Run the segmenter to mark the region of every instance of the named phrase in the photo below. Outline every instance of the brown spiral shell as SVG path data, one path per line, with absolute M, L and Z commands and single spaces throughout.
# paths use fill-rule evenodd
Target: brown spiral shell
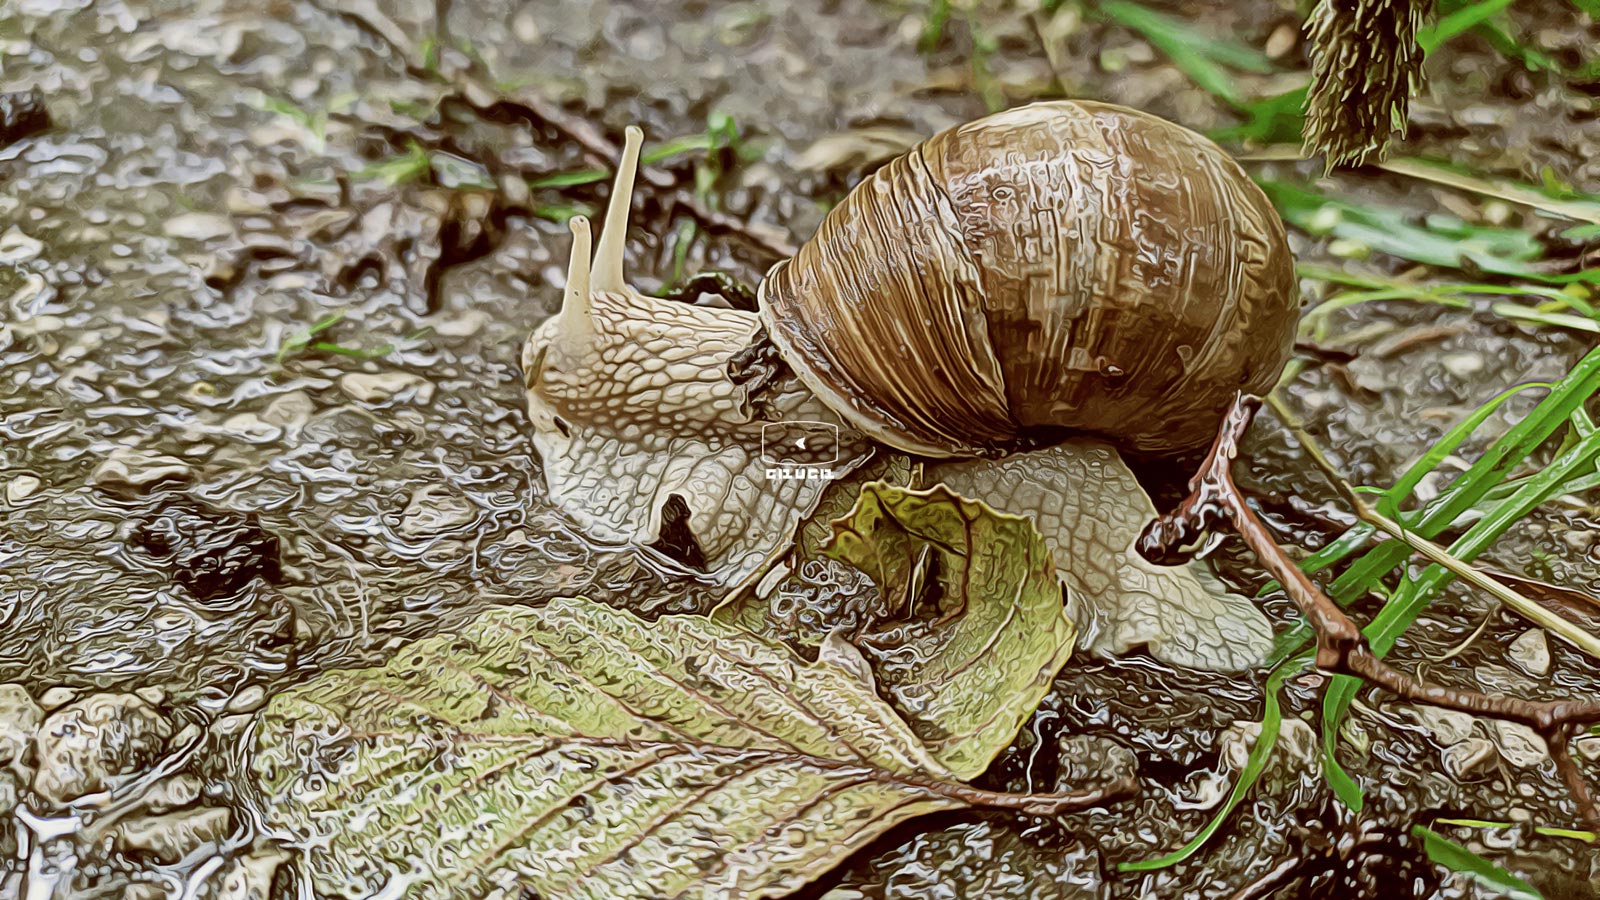
M 761 317 L 779 352 L 813 391 L 855 426 L 890 446 L 928 456 L 989 455 L 1082 432 L 1104 436 L 1133 451 L 1164 454 L 1208 441 L 1235 392 L 1264 393 L 1274 385 L 1291 351 L 1300 302 L 1283 224 L 1259 187 L 1212 141 L 1158 117 L 1109 104 L 1058 100 L 1013 109 L 944 131 L 878 169 L 833 209 L 797 255 L 774 266 L 760 288 Z

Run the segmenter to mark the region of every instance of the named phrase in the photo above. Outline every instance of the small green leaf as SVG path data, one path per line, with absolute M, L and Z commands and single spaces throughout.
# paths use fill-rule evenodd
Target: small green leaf
M 534 189 L 568 187 L 593 183 L 605 180 L 610 175 L 609 171 L 601 169 L 586 169 L 564 172 L 560 172 L 534 179 L 529 179 L 527 183 L 529 187 Z
M 1428 55 L 1445 43 L 1488 21 L 1512 5 L 1516 0 L 1477 0 L 1477 2 L 1468 3 L 1442 17 L 1432 26 L 1419 29 L 1416 36 L 1417 42 Z
M 431 172 L 431 158 L 429 152 L 413 140 L 406 155 L 397 156 L 375 162 L 354 173 L 353 177 L 358 180 L 381 179 L 391 187 L 401 184 L 420 180 Z
M 1429 860 L 1453 872 L 1465 875 L 1496 895 L 1521 900 L 1544 900 L 1543 895 L 1530 884 L 1482 857 L 1421 825 L 1415 825 L 1411 830 L 1412 836 L 1420 838 Z

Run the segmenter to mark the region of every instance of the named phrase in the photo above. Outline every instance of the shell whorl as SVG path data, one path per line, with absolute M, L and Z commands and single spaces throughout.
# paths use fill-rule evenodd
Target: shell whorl
M 1299 300 L 1282 220 L 1238 165 L 1210 140 L 1157 117 L 1106 104 L 1060 101 L 1021 107 L 942 132 L 876 171 L 834 208 L 796 256 L 775 266 L 761 286 L 761 317 L 780 352 L 810 388 L 856 427 L 896 448 L 931 456 L 964 456 L 1008 449 L 1041 434 L 1102 434 L 1137 452 L 1171 452 L 1206 442 L 1234 392 L 1264 393 L 1276 381 L 1292 345 Z

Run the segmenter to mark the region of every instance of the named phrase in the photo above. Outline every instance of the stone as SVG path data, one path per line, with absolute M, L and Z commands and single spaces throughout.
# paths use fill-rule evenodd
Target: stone
M 74 688 L 63 686 L 55 686 L 45 690 L 38 699 L 39 706 L 47 712 L 52 711 L 74 700 L 78 695 L 79 691 Z
M 441 484 L 430 484 L 419 488 L 414 492 L 402 515 L 398 530 L 402 536 L 412 539 L 440 534 L 456 530 L 473 522 L 478 514 L 476 508 L 469 500 Z
M 134 694 L 91 694 L 50 714 L 39 728 L 34 742 L 39 766 L 34 778 L 34 790 L 48 800 L 61 803 L 110 788 L 124 776 L 138 771 L 160 758 L 173 726 L 153 707 Z
M 430 403 L 434 392 L 434 385 L 426 379 L 416 374 L 401 372 L 367 373 L 354 372 L 341 376 L 338 383 L 341 390 L 353 399 L 365 403 L 383 403 L 399 397 L 403 393 L 407 393 L 420 404 Z
M 13 226 L 0 235 L 0 263 L 14 265 L 32 260 L 41 254 L 43 246 L 42 242 L 29 236 Z
M 289 858 L 286 852 L 273 848 L 265 848 L 232 860 L 215 880 L 214 900 L 270 900 L 273 881 L 279 868 Z
M 1537 766 L 1550 757 L 1548 744 L 1537 732 L 1523 724 L 1498 720 L 1488 720 L 1489 728 L 1501 756 L 1513 765 L 1523 768 Z
M 1548 675 L 1551 665 L 1551 656 L 1546 636 L 1542 629 L 1530 628 L 1517 637 L 1508 648 L 1507 656 L 1514 665 L 1531 675 L 1538 676 Z
M 1470 737 L 1443 750 L 1442 760 L 1445 770 L 1452 778 L 1462 782 L 1476 780 L 1492 768 L 1497 757 L 1496 747 L 1489 740 L 1479 737 Z
M 158 815 L 132 818 L 121 823 L 115 829 L 113 841 L 123 851 L 149 854 L 164 863 L 175 863 L 207 843 L 218 844 L 230 831 L 233 817 L 227 808 L 210 807 Z
M 260 685 L 249 685 L 243 689 L 228 702 L 225 708 L 229 713 L 245 713 L 257 710 L 264 706 L 266 701 L 266 689 Z
M 293 391 L 274 398 L 260 414 L 260 419 L 265 422 L 282 428 L 292 435 L 297 435 L 306 425 L 315 411 L 315 404 L 305 391 Z
M 1474 717 L 1465 712 L 1424 705 L 1420 705 L 1410 709 L 1412 714 L 1432 735 L 1435 740 L 1443 747 L 1450 747 L 1465 740 L 1471 735 L 1475 721 Z
M 8 766 L 19 775 L 25 777 L 29 774 L 28 761 L 35 734 L 44 717 L 44 711 L 34 702 L 29 694 L 22 686 L 15 684 L 0 684 L 0 766 Z
M 155 783 L 139 798 L 139 802 L 147 812 L 154 814 L 163 814 L 191 806 L 199 800 L 204 783 L 197 775 L 181 773 Z
M 234 233 L 233 222 L 226 216 L 201 213 L 183 213 L 167 219 L 162 228 L 170 236 L 199 241 L 203 241 L 230 235 Z
M 20 475 L 7 482 L 5 489 L 5 496 L 8 503 L 15 504 L 20 502 L 33 494 L 42 486 L 42 482 L 38 477 L 31 475 Z
M 243 412 L 229 417 L 220 426 L 222 431 L 243 441 L 260 444 L 276 441 L 284 433 L 282 428 L 265 420 L 253 413 Z
M 193 477 L 193 469 L 189 464 L 175 457 L 130 447 L 118 447 L 98 466 L 90 477 L 90 483 L 104 487 L 139 488 L 167 479 L 186 481 Z

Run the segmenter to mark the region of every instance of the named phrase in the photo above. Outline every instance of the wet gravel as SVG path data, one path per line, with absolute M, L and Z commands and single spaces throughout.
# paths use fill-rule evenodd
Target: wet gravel
M 1056 89 L 1142 107 L 1200 129 L 1228 123 L 1230 114 L 1136 37 L 1067 6 L 1053 19 L 985 6 L 986 82 L 974 83 L 973 35 L 957 16 L 943 41 L 919 54 L 923 7 L 884 2 L 619 4 L 453 0 L 441 24 L 431 3 L 17 0 L 0 18 L 0 302 L 0 677 L 40 701 L 51 691 L 158 691 L 158 713 L 181 724 L 216 721 L 325 666 L 369 663 L 490 606 L 582 593 L 656 613 L 705 608 L 709 594 L 659 561 L 584 543 L 541 497 L 515 363 L 521 339 L 557 305 L 567 242 L 562 216 L 604 197 L 600 185 L 530 189 L 526 179 L 604 162 L 514 104 L 482 105 L 458 97 L 450 77 L 473 59 L 509 92 L 526 91 L 612 138 L 636 122 L 655 140 L 699 133 L 730 116 L 756 161 L 735 159 L 698 195 L 692 156 L 661 164 L 637 211 L 629 261 L 646 291 L 685 271 L 717 267 L 754 282 L 773 258 L 750 241 L 707 224 L 688 245 L 684 197 L 797 242 L 880 152 L 852 137 L 869 129 L 890 144 L 985 113 L 984 87 L 1014 104 Z M 1436 814 L 1512 820 L 1518 827 L 1474 840 L 1559 896 L 1596 896 L 1600 853 L 1527 827 L 1573 821 L 1548 759 L 1508 760 L 1503 737 L 1479 723 L 1444 737 L 1405 705 L 1364 692 L 1340 757 L 1369 790 L 1359 816 L 1332 800 L 1312 745 L 1321 676 L 1305 675 L 1285 690 L 1286 733 L 1268 776 L 1205 851 L 1175 868 L 1135 875 L 1113 868 L 1181 846 L 1221 803 L 1261 709 L 1261 675 L 1227 678 L 1176 672 L 1137 654 L 1123 660 L 1074 662 L 987 783 L 1011 790 L 1047 788 L 1078 764 L 1061 740 L 1086 734 L 1134 751 L 1146 788 L 1139 800 L 1057 822 L 969 816 L 897 830 L 811 889 L 814 896 L 1242 897 L 1256 883 L 1290 896 L 1469 896 L 1472 889 L 1426 863 L 1406 831 Z M 1594 342 L 1582 335 L 1514 326 L 1484 305 L 1462 312 L 1392 303 L 1360 305 L 1331 319 L 1334 334 L 1365 330 L 1352 363 L 1310 367 L 1287 392 L 1288 403 L 1353 482 L 1386 485 L 1467 410 L 1513 383 L 1556 378 Z M 1600 135 L 1592 93 L 1563 89 L 1469 41 L 1442 51 L 1406 149 L 1537 182 L 1544 166 L 1582 188 L 1600 191 Z M 1529 626 L 1486 599 L 1452 588 L 1394 651 L 1441 680 L 1557 695 L 1600 691 L 1595 663 L 1551 641 L 1548 674 L 1529 674 L 1512 651 Z M 1484 557 L 1497 568 L 1600 594 L 1600 497 L 1548 504 Z M 1265 415 L 1253 433 L 1247 483 L 1273 522 L 1304 547 L 1325 541 L 1340 505 L 1279 423 Z M 238 871 L 250 840 L 248 820 L 206 852 L 164 861 L 90 850 L 55 883 L 57 896 L 116 896 L 132 879 L 167 885 Z M 1257 47 L 1298 20 L 1293 3 L 1243 2 L 1194 16 Z M 1461 209 L 1440 192 L 1369 171 L 1334 176 L 1334 190 L 1427 212 Z M 233 741 L 214 740 L 185 764 L 223 797 Z M 1468 460 L 1535 399 L 1511 400 L 1460 454 Z M 436 152 L 425 178 L 389 183 L 413 143 Z M 1230 543 L 1218 552 L 1227 575 L 1243 586 L 1261 583 L 1254 565 Z M 0 895 L 19 886 L 23 866 L 0 827 Z M 1540 37 L 1562 54 L 1582 28 L 1561 21 Z M 1302 261 L 1332 262 L 1326 242 L 1295 236 Z M 1515 209 L 1508 224 L 1544 234 L 1551 222 Z M 23 783 L 1 776 L 0 810 L 15 805 Z M 1148 473 L 1169 494 L 1181 471 Z M 1482 634 L 1448 660 L 1435 660 L 1483 625 Z M 1267 609 L 1285 624 L 1287 601 L 1269 596 Z

